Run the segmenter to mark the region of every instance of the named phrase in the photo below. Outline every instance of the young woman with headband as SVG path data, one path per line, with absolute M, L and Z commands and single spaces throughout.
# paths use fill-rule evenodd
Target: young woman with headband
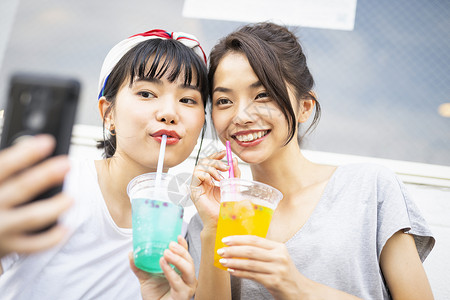
M 162 131 L 175 132 L 166 147 L 164 165 L 165 171 L 182 162 L 191 154 L 204 125 L 207 88 L 206 58 L 196 38 L 191 35 L 160 30 L 153 30 L 125 39 L 112 48 L 106 57 L 100 74 L 98 106 L 106 133 L 100 147 L 105 149 L 105 160 L 73 161 L 63 189 L 74 199 L 73 205 L 63 217 L 60 222 L 69 229 L 65 241 L 46 251 L 29 255 L 11 253 L 1 258 L 3 273 L 0 277 L 0 293 L 2 299 L 137 299 L 142 297 L 149 299 L 189 299 L 194 294 L 196 283 L 192 259 L 188 253 L 186 241 L 181 237 L 166 250 L 161 265 L 166 277 L 153 277 L 135 268 L 132 259 L 128 260 L 128 254 L 132 250 L 131 205 L 126 191 L 127 183 L 137 175 L 156 171 Z M 168 264 L 174 264 L 181 274 L 176 273 Z

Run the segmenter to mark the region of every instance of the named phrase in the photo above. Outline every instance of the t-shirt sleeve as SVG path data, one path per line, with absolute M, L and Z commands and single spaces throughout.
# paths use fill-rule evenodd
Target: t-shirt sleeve
M 189 248 L 189 252 L 193 259 L 195 268 L 196 276 L 198 278 L 199 269 L 200 265 L 201 251 L 201 244 L 200 233 L 203 227 L 203 224 L 198 214 L 197 214 L 192 217 L 188 226 L 187 234 L 186 239 L 188 243 Z
M 377 173 L 377 215 L 377 245 L 378 257 L 380 257 L 381 252 L 388 239 L 393 236 L 396 232 L 401 230 L 408 234 L 412 234 L 415 240 L 416 246 L 421 260 L 424 261 L 434 246 L 435 240 L 426 221 L 423 217 L 407 190 L 403 182 L 391 171 L 385 168 L 380 168 Z
M 188 223 L 183 220 L 182 225 L 181 232 L 181 236 L 183 236 L 186 240 L 187 236 L 187 231 Z

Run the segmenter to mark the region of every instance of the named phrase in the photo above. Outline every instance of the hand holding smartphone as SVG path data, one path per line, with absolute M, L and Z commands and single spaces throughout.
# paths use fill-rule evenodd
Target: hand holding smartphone
M 31 253 L 50 248 L 58 243 L 67 236 L 67 227 L 59 225 L 55 226 L 48 230 L 42 231 L 37 234 L 30 234 L 55 222 L 63 212 L 67 210 L 73 203 L 72 198 L 63 192 L 45 200 L 24 204 L 41 192 L 51 187 L 62 183 L 70 167 L 69 157 L 61 156 L 41 161 L 52 153 L 56 143 L 55 139 L 48 135 L 40 135 L 25 140 L 5 149 L 0 151 L 0 258 L 12 253 Z M 2 272 L 0 263 L 0 276 Z
M 17 74 L 11 77 L 10 87 L 7 104 L 4 115 L 4 122 L 0 145 L 1 149 L 9 147 L 27 136 L 33 136 L 44 133 L 54 136 L 56 140 L 56 145 L 54 150 L 50 157 L 59 155 L 68 154 L 78 101 L 80 89 L 80 83 L 74 79 L 43 75 L 27 74 Z M 58 185 L 41 194 L 30 200 L 30 202 L 49 198 L 62 191 L 62 185 Z M 51 225 L 38 231 L 40 232 L 49 229 L 53 224 Z

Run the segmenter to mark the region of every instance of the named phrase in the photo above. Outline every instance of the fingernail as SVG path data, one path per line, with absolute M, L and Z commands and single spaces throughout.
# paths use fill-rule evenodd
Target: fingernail
M 24 135 L 14 140 L 14 144 L 17 144 L 22 146 L 20 147 L 25 147 L 32 148 L 35 150 L 41 151 L 44 150 L 48 150 L 51 146 L 51 145 L 55 143 L 54 140 L 52 143 L 51 137 L 47 136 L 48 135 L 28 136 Z
M 219 260 L 219 264 L 220 262 L 223 266 L 224 265 L 227 263 L 227 259 L 222 258 L 222 259 Z
M 218 249 L 217 252 L 218 255 L 222 256 L 223 255 L 225 251 L 222 249 Z
M 235 272 L 235 270 L 230 268 L 227 268 L 227 271 L 231 273 Z
M 41 138 L 36 137 L 36 136 L 25 135 L 16 139 L 14 142 L 15 143 L 26 146 L 39 146 L 39 145 Z
M 222 179 L 226 178 L 221 174 L 219 174 L 219 178 Z
M 222 239 L 222 243 L 226 244 L 227 246 L 231 241 L 232 240 L 228 237 L 225 237 Z

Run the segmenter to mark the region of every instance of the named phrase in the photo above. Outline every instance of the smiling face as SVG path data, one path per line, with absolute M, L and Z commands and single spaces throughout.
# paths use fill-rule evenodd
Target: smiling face
M 212 90 L 212 117 L 215 128 L 222 142 L 229 140 L 232 150 L 243 160 L 251 164 L 261 163 L 271 158 L 284 147 L 288 136 L 288 124 L 286 118 L 260 81 L 251 67 L 246 56 L 237 52 L 228 52 L 221 60 L 214 74 Z M 292 139 L 288 145 L 297 143 L 296 139 Z
M 164 163 L 165 168 L 173 167 L 186 159 L 192 151 L 196 143 L 204 122 L 204 109 L 202 97 L 199 89 L 195 86 L 185 84 L 183 76 L 179 76 L 174 82 L 169 82 L 166 77 L 159 78 L 138 78 L 130 84 L 128 79 L 123 83 L 116 97 L 116 101 L 110 116 L 110 122 L 114 124 L 117 139 L 116 150 L 113 158 L 120 158 L 140 165 L 147 169 L 156 170 L 159 151 L 163 134 L 168 135 Z M 109 103 L 105 101 L 105 106 Z

